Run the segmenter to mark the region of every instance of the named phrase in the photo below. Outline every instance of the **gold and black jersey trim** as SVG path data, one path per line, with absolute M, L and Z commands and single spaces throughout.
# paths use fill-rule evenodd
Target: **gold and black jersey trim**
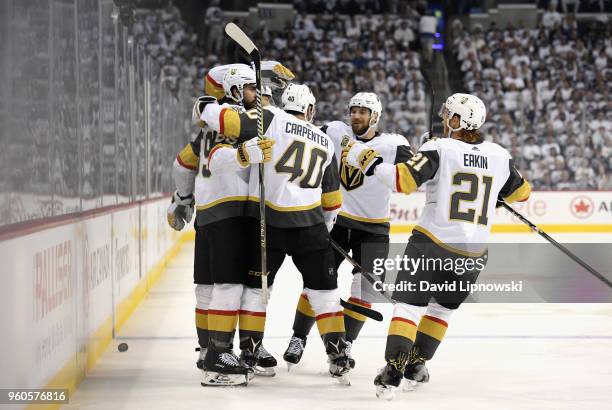
M 279 228 L 286 228 L 305 227 L 317 225 L 325 222 L 321 202 L 317 202 L 311 205 L 288 207 L 279 207 L 266 200 L 266 223 L 271 226 Z M 259 199 L 251 197 L 246 204 L 246 215 L 255 218 L 259 218 Z
M 321 200 L 322 207 L 326 211 L 330 211 L 341 208 L 342 202 L 342 194 L 340 190 L 335 191 L 327 192 L 322 193 Z
M 531 186 L 527 181 L 523 179 L 521 185 L 510 195 L 504 198 L 508 203 L 521 202 L 525 201 L 529 198 L 531 191 Z
M 349 229 L 354 229 L 374 234 L 389 235 L 390 229 L 390 224 L 388 218 L 380 219 L 374 219 L 360 218 L 346 213 L 342 211 L 340 211 L 335 224 Z
M 470 252 L 457 248 L 445 243 L 440 240 L 432 233 L 426 229 L 418 225 L 413 228 L 412 234 L 420 234 L 426 237 L 433 243 L 444 250 L 460 256 L 473 257 L 480 257 L 484 255 L 487 251 L 486 249 L 480 252 Z
M 396 191 L 408 194 L 416 191 L 421 185 L 434 177 L 438 169 L 440 160 L 438 152 L 435 149 L 430 151 L 419 151 L 407 161 L 396 165 Z
M 414 154 L 408 145 L 399 145 L 396 149 L 396 156 L 393 164 L 397 164 L 405 162 L 409 160 Z
M 222 198 L 205 205 L 200 205 L 196 206 L 196 222 L 198 226 L 204 226 L 211 223 L 238 216 L 244 216 L 246 211 L 246 202 L 248 198 L 247 196 L 233 196 L 231 197 Z
M 204 133 L 202 129 L 201 129 L 196 137 L 191 143 L 193 153 L 199 157 L 201 148 L 201 144 L 204 137 Z
M 176 158 L 179 164 L 185 168 L 195 171 L 197 171 L 199 163 L 199 150 L 196 154 L 191 143 L 189 143 L 180 151 Z
M 240 114 L 232 108 L 223 108 L 219 115 L 220 133 L 231 138 L 237 138 L 239 143 L 258 136 L 257 120 L 258 116 L 257 111 L 254 109 L 249 110 Z M 271 123 L 274 117 L 273 111 L 263 109 L 264 119 L 263 130 L 265 135 L 267 130 Z
M 330 163 L 325 170 L 321 183 L 322 192 L 325 193 L 338 191 L 340 186 L 340 178 L 338 168 L 338 162 L 335 154 L 334 154 Z
M 531 191 L 531 186 L 521 175 L 514 165 L 512 158 L 509 162 L 509 169 L 510 173 L 506 182 L 500 191 L 500 195 L 507 203 L 526 201 L 530 195 Z

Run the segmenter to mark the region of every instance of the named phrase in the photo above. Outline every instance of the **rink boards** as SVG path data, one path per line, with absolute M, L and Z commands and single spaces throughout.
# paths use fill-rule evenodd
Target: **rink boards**
M 75 388 L 93 366 L 113 337 L 158 277 L 180 244 L 181 236 L 167 226 L 165 215 L 168 199 L 164 198 L 90 213 L 86 216 L 69 219 L 44 226 L 40 230 L 29 228 L 20 236 L 13 232 L 10 239 L 0 241 L 0 257 L 3 262 L 0 290 L 1 325 L 5 335 L 0 352 L 2 367 L 0 383 L 4 388 Z
M 167 198 L 91 213 L 83 217 L 71 219 L 19 235 L 14 233 L 0 242 L 0 254 L 4 264 L 0 290 L 0 308 L 4 313 L 1 319 L 5 335 L 0 355 L 4 370 L 0 375 L 0 384 L 7 387 L 32 388 L 49 387 L 74 389 L 93 366 L 122 325 L 159 276 L 182 242 L 193 236 L 193 230 L 180 235 L 168 228 L 166 221 Z M 612 233 L 612 192 L 535 192 L 528 203 L 515 205 L 516 209 L 551 233 L 561 233 L 561 241 L 568 233 L 595 233 L 608 239 L 607 233 Z M 293 305 L 300 292 L 300 281 L 286 261 L 276 287 L 284 290 L 281 294 L 274 295 L 271 302 L 268 333 L 272 336 L 287 335 L 286 325 L 291 322 L 293 310 L 285 307 Z M 425 194 L 418 193 L 410 196 L 393 195 L 391 206 L 391 224 L 395 242 L 404 240 L 418 219 L 425 202 Z M 497 208 L 495 224 L 492 229 L 494 233 L 520 234 L 529 230 L 504 211 Z M 373 326 L 365 330 L 365 334 L 378 335 L 384 329 Z M 345 271 L 341 277 L 341 285 L 344 290 L 350 277 Z

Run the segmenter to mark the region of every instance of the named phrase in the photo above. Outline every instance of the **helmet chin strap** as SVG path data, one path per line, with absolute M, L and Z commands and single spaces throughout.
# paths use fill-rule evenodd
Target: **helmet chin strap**
M 305 114 L 305 121 L 311 123 L 313 119 L 315 114 L 315 108 L 313 105 L 312 108 L 311 114 L 312 115 L 308 116 L 308 108 Z M 310 105 L 309 107 L 311 107 Z
M 365 132 L 364 133 L 360 135 L 356 135 L 357 138 L 362 139 L 373 129 L 377 126 L 378 121 L 377 117 L 375 120 L 373 117 L 373 115 L 371 115 L 371 117 L 368 125 L 369 125 Z
M 452 133 L 460 130 L 464 128 L 461 125 L 457 128 L 453 128 L 450 124 L 450 119 L 451 121 L 452 117 L 447 119 L 446 124 L 449 130 L 447 135 L 445 136 L 449 138 L 450 138 Z
M 239 104 L 244 106 L 244 101 L 243 103 L 244 97 L 243 89 L 240 87 L 236 85 L 236 90 L 238 94 L 238 97 L 235 96 L 233 92 L 233 89 L 231 93 L 233 101 Z

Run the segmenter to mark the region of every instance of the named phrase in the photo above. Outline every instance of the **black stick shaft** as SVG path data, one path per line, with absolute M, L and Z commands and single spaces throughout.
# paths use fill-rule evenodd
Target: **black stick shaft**
M 262 283 L 263 291 L 267 296 L 267 253 L 266 249 L 267 245 L 266 226 L 265 199 L 264 170 L 264 163 L 259 163 L 259 195 L 260 199 L 259 206 L 260 228 L 260 255 L 261 261 Z M 264 139 L 263 120 L 262 84 L 261 73 L 261 56 L 257 50 L 252 53 L 256 77 L 256 97 L 257 121 L 258 139 Z
M 373 285 L 376 282 L 381 282 L 376 276 L 369 272 L 368 272 L 357 262 L 335 241 L 329 237 L 330 243 L 335 250 L 341 255 L 355 268 Z M 380 295 L 384 297 L 388 302 L 395 303 L 395 301 L 389 297 L 383 292 L 377 291 Z
M 382 321 L 383 317 L 381 313 L 375 310 L 362 306 L 352 303 L 349 301 L 345 301 L 341 299 L 340 303 L 342 307 L 347 308 L 355 312 L 377 321 Z
M 429 78 L 429 76 L 426 72 L 423 66 L 421 66 L 421 73 L 424 79 L 427 86 L 430 97 L 429 118 L 430 116 L 429 138 L 433 138 L 433 126 L 434 106 L 434 100 L 435 96 L 433 86 Z
M 505 202 L 502 202 L 502 206 L 524 223 L 533 231 L 537 233 L 573 260 L 605 284 L 612 288 L 612 282 L 592 267 L 546 233 L 534 224 L 528 220 L 521 214 Z

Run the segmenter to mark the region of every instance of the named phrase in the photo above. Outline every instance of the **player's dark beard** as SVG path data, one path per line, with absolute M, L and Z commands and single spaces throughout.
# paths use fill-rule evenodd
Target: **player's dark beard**
M 355 135 L 362 135 L 368 130 L 368 126 L 362 126 L 359 124 L 351 124 L 352 130 Z
M 251 101 L 252 102 L 247 102 L 247 101 L 243 99 L 243 105 L 246 110 L 249 110 L 255 107 L 256 103 L 256 98 Z

